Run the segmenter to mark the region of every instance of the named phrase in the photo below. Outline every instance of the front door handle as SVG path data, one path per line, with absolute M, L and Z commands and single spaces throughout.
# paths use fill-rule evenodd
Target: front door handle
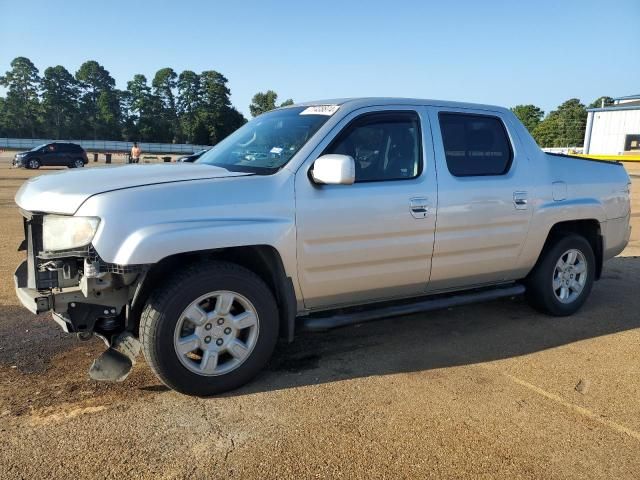
M 429 200 L 424 197 L 414 197 L 410 199 L 410 209 L 411 215 L 415 218 L 426 218 L 429 212 Z
M 528 203 L 528 194 L 529 193 L 520 191 L 518 192 L 514 192 L 513 197 L 514 205 L 516 209 L 518 209 L 522 210 L 527 209 Z

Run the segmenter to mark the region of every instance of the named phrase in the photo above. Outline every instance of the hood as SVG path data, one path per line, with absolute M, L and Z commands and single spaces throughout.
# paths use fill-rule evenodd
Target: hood
M 15 196 L 15 201 L 20 208 L 32 212 L 36 211 L 71 215 L 91 196 L 110 191 L 159 184 L 252 175 L 244 172 L 232 172 L 222 168 L 203 164 L 183 163 L 166 163 L 168 164 L 130 165 L 111 167 L 82 168 L 43 175 L 30 179 L 23 184 Z

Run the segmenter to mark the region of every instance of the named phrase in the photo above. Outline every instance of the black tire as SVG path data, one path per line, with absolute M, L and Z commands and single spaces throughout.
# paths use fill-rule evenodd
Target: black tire
M 277 304 L 272 293 L 265 283 L 253 272 L 234 264 L 223 262 L 212 262 L 205 265 L 187 268 L 176 274 L 162 287 L 152 293 L 142 313 L 140 323 L 140 338 L 145 358 L 152 369 L 163 383 L 169 387 L 184 394 L 198 396 L 211 396 L 237 388 L 247 383 L 266 365 L 272 354 L 277 341 L 279 324 Z M 190 304 L 201 296 L 219 290 L 231 291 L 241 295 L 251 302 L 257 313 L 259 325 L 257 340 L 253 349 L 243 362 L 233 370 L 222 375 L 212 376 L 196 374 L 184 366 L 174 347 L 174 333 L 181 314 Z
M 84 161 L 80 158 L 79 158 L 72 160 L 72 161 L 68 166 L 68 168 L 79 168 L 84 167 Z
M 556 239 L 543 251 L 537 264 L 526 280 L 527 290 L 526 296 L 530 304 L 539 311 L 554 316 L 566 316 L 571 315 L 581 308 L 587 299 L 592 288 L 595 276 L 595 256 L 591 245 L 584 237 L 574 234 L 570 234 Z M 559 299 L 554 290 L 554 274 L 557 262 L 568 250 L 576 250 L 581 252 L 586 262 L 586 271 L 585 281 L 581 291 L 575 298 L 568 303 L 564 303 Z
M 38 159 L 29 159 L 27 162 L 27 168 L 30 169 L 39 169 L 41 165 L 40 160 Z

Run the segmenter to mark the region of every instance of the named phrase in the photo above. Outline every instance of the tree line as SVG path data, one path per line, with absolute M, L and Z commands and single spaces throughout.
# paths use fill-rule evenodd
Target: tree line
M 105 68 L 94 60 L 85 61 L 74 75 L 61 65 L 46 68 L 41 76 L 35 65 L 27 57 L 17 57 L 10 64 L 10 70 L 0 77 L 0 85 L 7 89 L 6 97 L 0 97 L 0 137 L 71 139 L 93 139 L 202 144 L 214 145 L 246 122 L 245 118 L 231 103 L 227 77 L 213 69 L 198 73 L 188 70 L 178 73 L 169 67 L 158 70 L 150 81 L 142 74 L 136 74 L 123 91 L 115 87 L 115 80 Z M 517 105 L 511 109 L 529 130 L 541 147 L 582 146 L 587 116 L 586 107 L 576 98 L 566 101 L 545 116 L 545 111 L 534 105 Z M 278 104 L 278 94 L 272 90 L 255 94 L 249 107 L 251 115 L 255 116 L 278 107 L 293 104 L 292 98 Z M 593 107 L 613 104 L 612 97 L 600 97 L 588 106 Z
M 94 59 L 84 62 L 74 75 L 61 65 L 46 68 L 42 75 L 32 61 L 25 57 L 17 57 L 10 64 L 10 70 L 0 77 L 0 84 L 6 88 L 6 97 L 0 97 L 0 137 L 71 139 L 96 139 L 175 143 L 215 144 L 246 122 L 245 118 L 231 103 L 227 77 L 213 69 L 198 73 L 188 70 L 178 73 L 169 67 L 158 70 L 150 81 L 142 74 L 136 74 L 128 83 L 125 90 L 116 89 L 114 77 Z M 254 95 L 250 109 L 253 116 L 276 107 L 277 94 L 272 90 Z M 291 98 L 280 105 L 293 104 Z
M 545 112 L 537 106 L 531 104 L 525 105 L 517 105 L 511 109 L 529 131 L 541 147 L 575 147 L 583 145 L 587 118 L 587 108 L 594 108 L 613 105 L 613 98 L 604 96 L 597 99 L 586 107 L 577 98 L 569 99 L 545 116 Z

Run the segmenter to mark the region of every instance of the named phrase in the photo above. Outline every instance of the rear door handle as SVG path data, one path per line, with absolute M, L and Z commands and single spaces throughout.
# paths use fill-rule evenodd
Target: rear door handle
M 411 215 L 415 218 L 426 218 L 429 212 L 429 200 L 424 197 L 414 197 L 410 199 L 410 207 Z
M 513 197 L 514 205 L 516 209 L 518 209 L 522 210 L 527 209 L 528 205 L 528 193 L 526 192 L 514 192 Z

